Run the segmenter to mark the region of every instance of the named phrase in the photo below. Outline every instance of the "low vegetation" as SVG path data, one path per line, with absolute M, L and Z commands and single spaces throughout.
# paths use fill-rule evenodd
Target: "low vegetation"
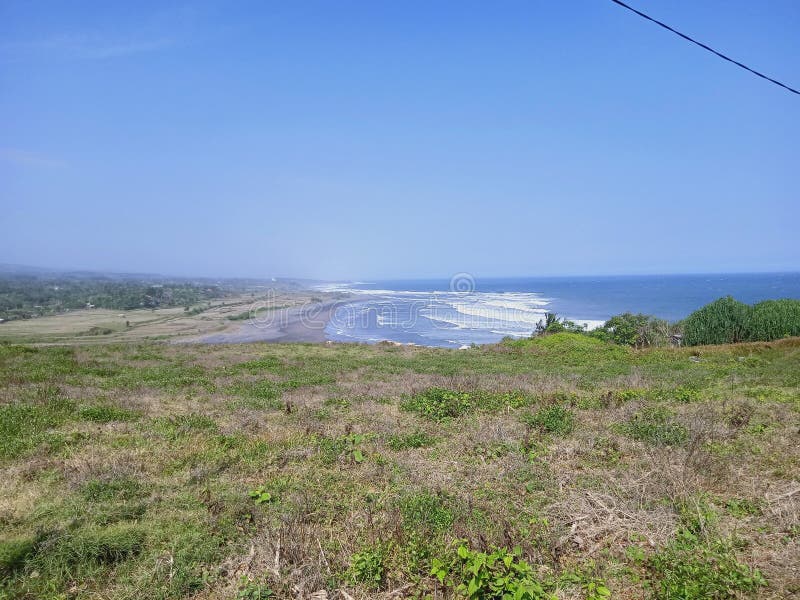
M 148 343 L 58 346 L 0 345 L 0 598 L 324 599 L 409 598 L 425 599 L 789 598 L 800 594 L 800 444 L 800 340 L 793 338 L 771 342 L 685 348 L 633 346 L 569 331 L 464 350 L 385 346 L 277 344 L 198 346 Z
M 536 325 L 533 336 L 545 336 L 563 332 L 583 334 L 598 339 L 636 348 L 682 345 L 693 346 L 776 340 L 800 335 L 800 300 L 792 299 L 768 300 L 750 306 L 737 301 L 729 296 L 717 300 L 695 311 L 682 321 L 674 323 L 649 315 L 626 313 L 614 316 L 597 329 L 589 330 L 571 321 L 559 319 L 556 314 L 550 313 Z

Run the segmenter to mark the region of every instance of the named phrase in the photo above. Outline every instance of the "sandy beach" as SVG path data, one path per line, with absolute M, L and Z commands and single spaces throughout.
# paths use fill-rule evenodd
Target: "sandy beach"
M 307 304 L 301 306 L 276 310 L 246 321 L 229 331 L 199 336 L 179 341 L 187 343 L 207 343 L 214 344 L 256 342 L 326 342 L 325 328 L 336 308 L 353 300 L 338 300 L 327 302 Z

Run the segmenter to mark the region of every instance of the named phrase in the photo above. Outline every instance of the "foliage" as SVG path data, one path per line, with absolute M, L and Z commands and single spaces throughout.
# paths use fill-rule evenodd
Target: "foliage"
M 731 297 L 727 296 L 719 299 L 690 314 L 683 322 L 684 343 L 689 346 L 705 344 L 715 344 L 734 343 L 746 341 L 749 317 L 752 309 L 747 305 L 737 301 Z
M 521 392 L 489 392 L 481 390 L 469 391 L 460 391 L 437 387 L 433 387 L 406 398 L 401 404 L 402 409 L 417 414 L 433 421 L 441 423 L 478 410 L 492 411 L 504 408 L 518 408 L 529 403 L 532 399 Z
M 453 588 L 461 595 L 469 599 L 480 600 L 526 600 L 555 599 L 554 595 L 547 593 L 541 583 L 537 580 L 532 566 L 521 558 L 519 550 L 510 551 L 504 548 L 495 548 L 488 553 L 471 550 L 463 542 L 456 548 L 456 557 L 446 562 L 434 557 L 431 566 L 431 575 L 435 576 L 440 582 Z
M 370 437 L 365 434 L 350 433 L 333 439 L 324 437 L 319 439 L 319 444 L 323 459 L 326 464 L 331 464 L 337 461 L 341 456 L 345 456 L 349 462 L 359 464 L 363 462 L 366 457 L 363 450 L 363 443 Z
M 270 600 L 276 597 L 273 591 L 269 586 L 249 581 L 245 579 L 241 584 L 236 595 L 236 600 Z
M 778 300 L 769 300 L 758 303 L 753 306 L 747 325 L 746 336 L 749 341 L 769 341 L 791 336 L 800 336 L 800 300 L 794 299 L 782 299 Z
M 273 498 L 272 494 L 263 486 L 260 486 L 248 492 L 249 497 L 252 498 L 255 504 L 259 505 L 271 502 Z
M 454 519 L 453 511 L 447 506 L 447 499 L 439 495 L 432 494 L 428 492 L 421 492 L 405 496 L 400 501 L 399 506 L 405 527 L 436 532 L 445 531 L 452 526 Z
M 351 556 L 351 563 L 349 571 L 350 580 L 356 583 L 360 583 L 371 589 L 378 589 L 382 587 L 386 573 L 385 560 L 386 551 L 384 547 L 380 546 L 365 548 Z
M 467 392 L 455 391 L 437 387 L 433 387 L 410 397 L 402 404 L 402 408 L 407 411 L 414 412 L 431 420 L 439 422 L 460 416 L 474 409 L 475 404 L 473 395 Z
M 655 445 L 679 445 L 685 443 L 688 439 L 689 435 L 686 427 L 675 421 L 672 412 L 662 406 L 648 406 L 633 415 L 625 424 L 621 425 L 620 430 L 631 438 Z
M 702 598 L 717 599 L 737 598 L 745 594 L 752 595 L 760 587 L 766 585 L 766 581 L 758 569 L 752 568 L 737 561 L 730 542 L 721 540 L 704 540 L 702 534 L 690 527 L 683 526 L 678 531 L 674 540 L 665 548 L 651 557 L 648 564 L 656 583 L 654 590 L 655 597 L 660 600 L 693 600 Z
M 575 418 L 574 413 L 567 408 L 559 405 L 550 405 L 539 410 L 535 413 L 529 414 L 523 416 L 523 421 L 530 426 L 545 432 L 563 436 L 567 435 L 573 431 L 575 424 Z
M 761 302 L 752 306 L 739 302 L 729 296 L 717 300 L 692 313 L 683 321 L 684 341 L 686 345 L 717 344 L 751 341 L 770 341 L 784 337 L 800 335 L 800 300 L 792 299 L 770 300 Z
M 365 456 L 361 447 L 366 438 L 365 434 L 350 434 L 344 437 L 345 445 L 345 453 L 351 458 L 354 463 L 360 463 L 365 460 Z
M 601 329 L 609 340 L 615 343 L 639 348 L 664 345 L 668 343 L 671 328 L 667 321 L 649 315 L 626 313 L 614 316 L 606 322 Z
M 587 330 L 585 326 L 579 325 L 572 321 L 564 319 L 560 319 L 555 313 L 545 313 L 545 319 L 538 321 L 532 336 L 541 336 L 564 332 L 579 333 L 583 333 Z
M 7 275 L 0 278 L 0 317 L 9 320 L 59 313 L 69 309 L 80 309 L 92 305 L 99 308 L 123 310 L 194 305 L 204 301 L 228 296 L 230 291 L 215 283 L 201 284 L 184 281 L 129 279 L 118 277 L 61 275 L 57 276 Z

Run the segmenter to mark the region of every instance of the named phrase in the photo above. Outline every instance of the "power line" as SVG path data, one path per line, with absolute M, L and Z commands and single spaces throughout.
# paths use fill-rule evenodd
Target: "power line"
M 695 44 L 719 57 L 740 67 L 759 77 L 775 84 L 795 94 L 800 95 L 800 91 L 789 86 L 779 81 L 765 75 L 715 50 L 707 45 L 700 42 L 678 31 L 664 23 L 651 17 L 644 13 L 639 11 L 619 0 L 610 0 L 613 2 L 629 10 L 643 18 L 652 22 L 690 42 Z

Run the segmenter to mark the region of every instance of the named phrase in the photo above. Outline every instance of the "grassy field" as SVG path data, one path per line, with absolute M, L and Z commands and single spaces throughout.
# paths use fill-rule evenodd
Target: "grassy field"
M 83 344 L 173 339 L 222 332 L 237 327 L 232 321 L 243 321 L 251 317 L 250 307 L 255 307 L 256 314 L 265 312 L 263 296 L 244 294 L 219 300 L 208 301 L 191 307 L 188 311 L 181 307 L 177 307 L 123 311 L 99 308 L 76 310 L 39 318 L 14 320 L 0 324 L 0 342 L 23 343 L 29 342 L 63 344 L 79 343 Z M 278 309 L 308 303 L 313 296 L 306 293 L 294 292 L 275 294 L 269 297 L 269 303 Z
M 673 598 L 796 597 L 800 588 L 800 340 L 685 349 L 634 350 L 570 333 L 459 351 L 379 345 L 266 345 L 206 346 L 139 343 L 45 347 L 0 344 L 0 597 L 17 598 L 453 598 Z

